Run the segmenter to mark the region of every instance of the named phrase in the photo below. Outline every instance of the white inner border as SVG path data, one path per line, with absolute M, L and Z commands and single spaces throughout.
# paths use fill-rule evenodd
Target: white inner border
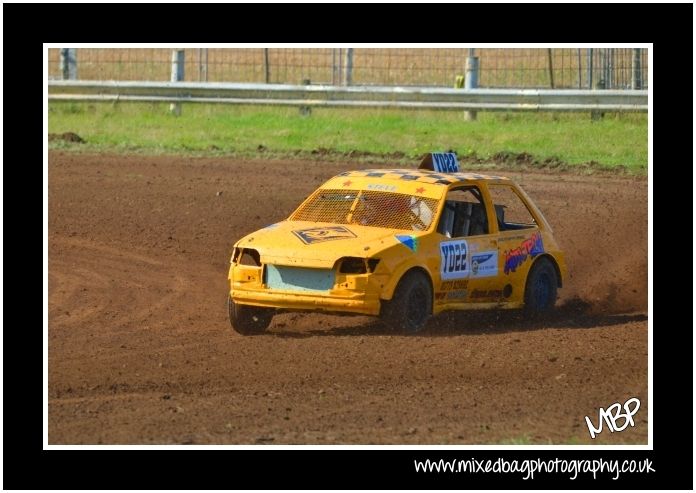
M 269 43 L 230 44 L 215 43 L 197 44 L 177 44 L 173 43 L 151 44 L 117 43 L 100 44 L 72 43 L 43 43 L 43 50 L 43 162 L 43 450 L 99 449 L 180 449 L 185 450 L 208 449 L 242 449 L 307 450 L 311 449 L 330 450 L 554 450 L 653 450 L 653 316 L 653 113 L 652 109 L 653 71 L 653 43 L 626 43 L 612 44 L 582 43 L 574 44 L 566 43 L 554 44 L 532 43 L 511 44 L 507 43 L 479 43 L 457 44 L 440 43 L 424 45 L 414 43 L 394 44 L 339 43 L 333 44 L 309 43 L 291 43 L 287 44 Z M 48 440 L 48 49 L 67 47 L 76 48 L 345 48 L 349 47 L 356 48 L 648 48 L 648 54 L 648 201 L 648 445 L 642 445 L 250 445 L 49 445 Z M 598 406 L 608 405 L 612 403 L 598 403 Z M 2 68 L 0 64 L 0 80 L 2 80 Z M 2 245 L 2 233 L 0 229 L 0 245 Z M 693 311 L 696 313 L 696 295 Z M 2 407 L 2 399 L 0 395 L 0 414 Z M 2 308 L 2 298 L 0 298 L 0 311 Z M 0 200 L 0 213 L 3 204 Z M 0 264 L 0 275 L 3 270 Z

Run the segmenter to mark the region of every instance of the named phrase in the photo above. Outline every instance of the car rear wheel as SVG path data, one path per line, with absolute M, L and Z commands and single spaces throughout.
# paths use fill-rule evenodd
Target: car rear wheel
M 274 314 L 274 309 L 244 305 L 240 305 L 234 302 L 230 296 L 228 296 L 228 306 L 229 318 L 232 328 L 237 332 L 243 335 L 251 335 L 263 333 L 270 324 Z
M 549 313 L 554 307 L 557 297 L 558 284 L 555 269 L 551 262 L 546 258 L 541 258 L 535 262 L 528 274 L 525 291 L 525 312 L 527 316 L 533 317 Z
M 429 280 L 426 275 L 419 271 L 413 271 L 406 274 L 399 282 L 391 301 L 382 301 L 381 318 L 388 325 L 394 329 L 408 333 L 415 333 L 421 330 L 425 325 L 432 312 L 432 292 Z

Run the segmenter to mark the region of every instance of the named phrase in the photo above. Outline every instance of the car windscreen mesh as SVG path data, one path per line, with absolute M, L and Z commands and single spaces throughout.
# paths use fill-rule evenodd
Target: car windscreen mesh
M 434 219 L 437 210 L 438 200 L 406 194 L 380 191 L 358 190 L 320 189 L 290 217 L 290 221 L 302 221 L 323 222 L 341 224 L 352 224 L 393 229 L 417 231 L 427 230 Z

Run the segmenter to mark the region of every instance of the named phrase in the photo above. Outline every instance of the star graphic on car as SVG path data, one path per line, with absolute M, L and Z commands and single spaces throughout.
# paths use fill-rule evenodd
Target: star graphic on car
M 419 193 L 423 193 L 425 189 L 423 188 L 425 187 L 420 187 L 416 189 L 415 192 L 421 194 Z
M 344 182 L 343 181 L 343 186 L 345 186 L 346 187 L 351 185 L 352 183 L 352 181 L 348 180 Z

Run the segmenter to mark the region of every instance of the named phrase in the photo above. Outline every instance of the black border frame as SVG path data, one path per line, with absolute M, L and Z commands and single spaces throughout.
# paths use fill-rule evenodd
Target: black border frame
M 667 307 L 691 305 L 685 294 L 693 292 L 666 277 L 693 267 L 687 252 L 680 255 L 679 266 L 663 270 L 660 250 L 665 250 L 661 229 L 654 239 L 654 287 L 673 287 L 654 291 L 653 414 L 650 418 L 655 447 L 653 451 L 468 450 L 464 451 L 386 450 L 69 450 L 41 450 L 42 405 L 35 378 L 27 373 L 41 372 L 36 355 L 41 344 L 40 329 L 24 317 L 32 313 L 8 308 L 25 305 L 28 293 L 34 293 L 33 278 L 11 268 L 21 258 L 34 265 L 26 250 L 33 245 L 24 223 L 25 213 L 16 214 L 16 204 L 27 204 L 21 184 L 36 182 L 28 177 L 38 172 L 39 147 L 34 139 L 39 132 L 38 108 L 27 111 L 42 100 L 34 95 L 43 81 L 36 62 L 40 42 L 182 42 L 284 42 L 350 42 L 362 37 L 365 42 L 423 41 L 452 42 L 580 42 L 591 38 L 606 42 L 654 42 L 653 90 L 654 144 L 656 160 L 652 183 L 656 194 L 654 217 L 661 217 L 666 208 L 662 195 L 670 194 L 667 205 L 675 208 L 676 198 L 662 176 L 687 174 L 680 142 L 691 142 L 692 124 L 665 102 L 666 87 L 693 88 L 688 68 L 692 59 L 693 5 L 570 4 L 420 5 L 272 5 L 274 19 L 299 19 L 274 25 L 266 5 L 219 5 L 52 4 L 34 5 L 4 4 L 4 44 L 6 109 L 4 187 L 5 223 L 9 233 L 4 258 L 11 259 L 5 301 L 3 414 L 4 487 L 14 489 L 270 489 L 323 489 L 342 488 L 398 489 L 605 488 L 618 489 L 693 488 L 693 433 L 693 332 L 666 319 Z M 417 474 L 413 468 L 413 459 L 490 458 L 598 458 L 652 459 L 656 473 L 645 475 L 624 474 L 618 482 L 604 476 L 595 480 L 546 475 L 529 482 L 509 475 Z M 187 32 L 173 34 L 169 27 L 183 17 L 187 19 Z M 691 389 L 691 398 L 668 395 L 676 382 L 680 389 Z M 657 19 L 669 19 L 662 33 Z M 678 171 L 666 167 L 669 162 L 680 163 Z M 331 22 L 312 22 L 318 14 Z M 42 26 L 35 21 L 49 18 Z M 465 22 L 474 16 L 479 22 Z M 392 13 L 399 8 L 398 20 Z

